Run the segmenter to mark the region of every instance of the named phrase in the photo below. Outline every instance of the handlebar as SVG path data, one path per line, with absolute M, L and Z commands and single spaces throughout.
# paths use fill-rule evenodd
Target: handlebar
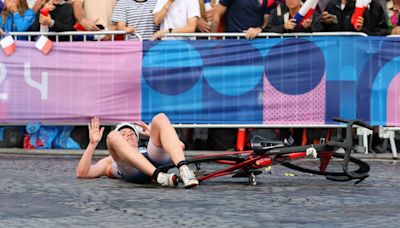
M 357 119 L 353 120 L 348 120 L 338 117 L 333 117 L 332 119 L 337 122 L 340 122 L 345 123 L 350 126 L 356 125 L 367 128 L 368 129 L 373 130 L 373 127 L 370 125 L 362 121 Z

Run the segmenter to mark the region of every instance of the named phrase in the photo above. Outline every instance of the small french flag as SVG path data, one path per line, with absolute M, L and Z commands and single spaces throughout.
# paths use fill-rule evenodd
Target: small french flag
M 356 7 L 353 14 L 351 19 L 351 23 L 352 23 L 354 28 L 357 29 L 356 23 L 358 18 L 362 16 L 369 3 L 372 1 L 370 0 L 356 0 Z
M 39 39 L 37 41 L 35 45 L 37 49 L 39 49 L 42 53 L 47 54 L 49 53 L 53 46 L 53 42 L 46 37 L 47 36 L 41 35 Z
M 1 41 L 1 45 L 3 49 L 3 50 L 7 56 L 11 55 L 12 54 L 16 51 L 16 47 L 15 42 L 12 36 L 10 35 L 6 35 Z
M 306 0 L 306 1 L 299 10 L 295 16 L 296 24 L 299 25 L 302 21 L 306 19 L 311 18 L 314 12 L 319 0 Z

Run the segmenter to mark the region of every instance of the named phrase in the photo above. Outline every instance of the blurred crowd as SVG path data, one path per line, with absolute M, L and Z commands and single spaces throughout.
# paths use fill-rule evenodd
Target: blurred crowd
M 1 9 L 0 26 L 0 33 L 9 32 L 40 31 L 45 27 L 52 32 L 75 31 L 98 31 L 105 30 L 109 31 L 120 30 L 125 31 L 128 35 L 128 39 L 136 39 L 135 33 L 139 34 L 144 40 L 166 39 L 165 34 L 170 33 L 192 33 L 227 32 L 244 33 L 247 39 L 252 39 L 262 32 L 286 33 L 297 32 L 336 32 L 340 31 L 363 32 L 368 35 L 381 36 L 393 34 L 400 34 L 399 19 L 400 0 L 367 0 L 368 4 L 362 15 L 352 18 L 357 7 L 356 0 L 320 0 L 311 17 L 296 21 L 296 15 L 303 4 L 302 0 L 67 0 L 1 0 L 0 5 Z M 184 38 L 171 37 L 167 39 L 193 39 L 192 37 Z M 101 38 L 106 40 L 110 38 L 105 36 Z

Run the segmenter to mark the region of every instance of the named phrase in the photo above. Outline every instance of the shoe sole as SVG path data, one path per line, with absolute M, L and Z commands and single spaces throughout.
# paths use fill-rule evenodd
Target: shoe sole
M 195 183 L 185 186 L 185 189 L 189 189 L 197 186 L 199 184 L 196 183 Z

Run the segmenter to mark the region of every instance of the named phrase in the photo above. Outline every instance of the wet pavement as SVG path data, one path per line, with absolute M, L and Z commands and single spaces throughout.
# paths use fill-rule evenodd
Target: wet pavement
M 234 179 L 226 177 L 206 182 L 194 189 L 188 190 L 181 188 L 163 188 L 156 185 L 138 185 L 105 178 L 82 180 L 75 178 L 75 167 L 80 157 L 69 157 L 14 155 L 0 155 L 0 227 L 54 227 L 58 226 L 113 227 L 158 227 L 162 226 L 175 227 L 192 226 L 207 227 L 333 227 L 341 226 L 352 227 L 375 227 L 379 226 L 392 227 L 398 226 L 398 211 L 400 207 L 400 162 L 388 160 L 369 160 L 371 167 L 370 177 L 358 185 L 353 182 L 332 182 L 321 177 L 295 172 L 280 166 L 274 166 L 272 175 L 263 174 L 259 176 L 259 184 L 255 186 L 248 185 L 247 179 Z M 284 176 L 286 172 L 294 173 L 296 176 Z

